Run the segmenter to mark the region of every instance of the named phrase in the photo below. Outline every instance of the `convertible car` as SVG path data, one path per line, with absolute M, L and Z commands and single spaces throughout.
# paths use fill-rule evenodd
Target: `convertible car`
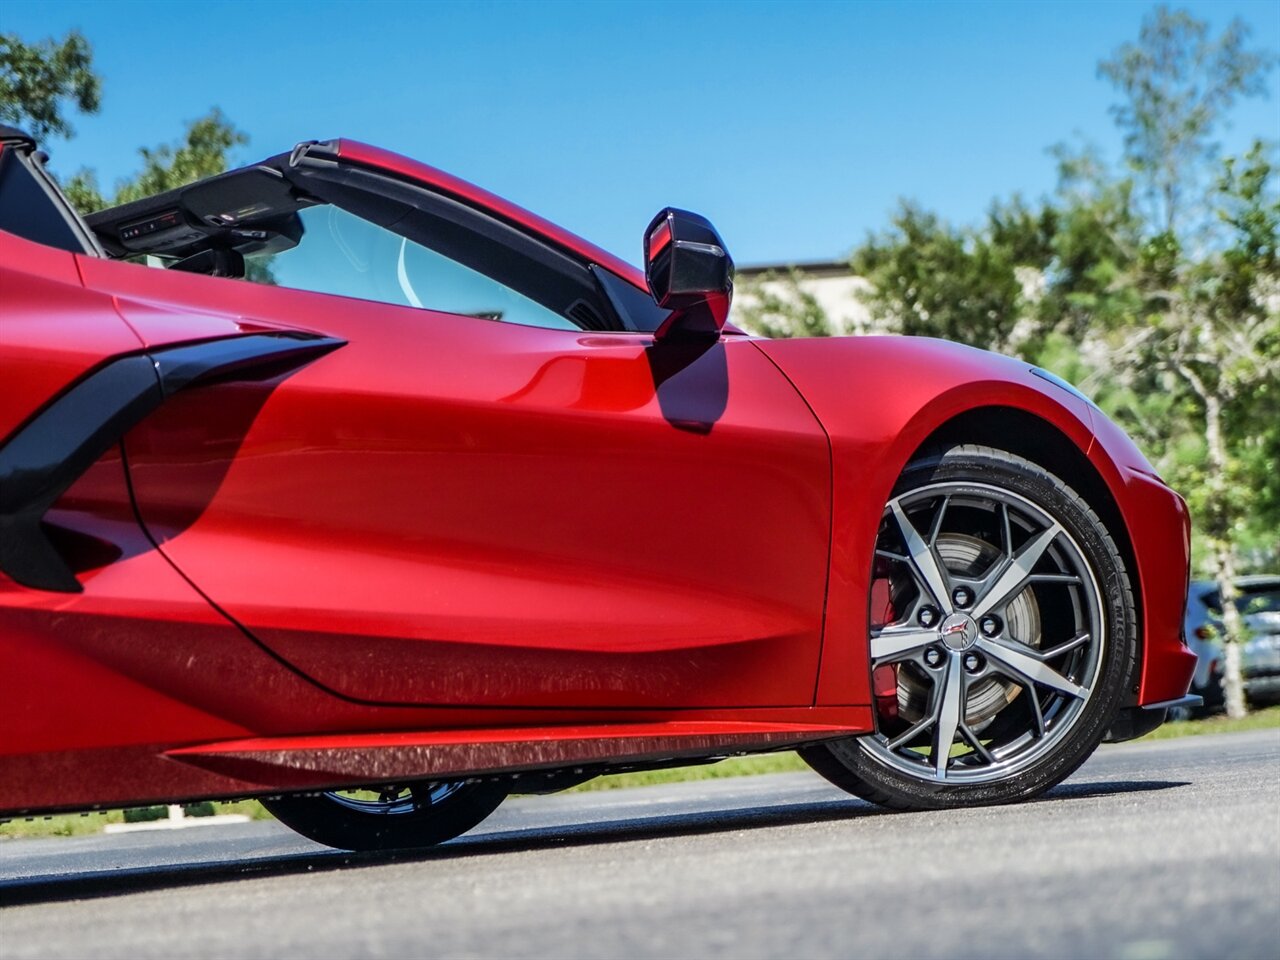
M 83 218 L 63 198 L 29 136 L 0 129 L 0 816 L 254 796 L 301 834 L 342 849 L 432 845 L 473 828 L 510 793 L 543 794 L 615 771 L 709 762 L 733 755 L 794 749 L 834 784 L 876 803 L 905 810 L 1010 802 L 1039 795 L 1075 770 L 1102 740 L 1141 736 L 1184 701 L 1195 660 L 1182 639 L 1189 542 L 1187 508 L 1121 431 L 1071 385 L 1026 363 L 947 342 L 904 337 L 761 340 L 727 324 L 734 266 L 718 233 L 702 216 L 666 208 L 643 231 L 643 272 L 521 208 L 424 164 L 351 140 L 310 141 L 251 165 Z

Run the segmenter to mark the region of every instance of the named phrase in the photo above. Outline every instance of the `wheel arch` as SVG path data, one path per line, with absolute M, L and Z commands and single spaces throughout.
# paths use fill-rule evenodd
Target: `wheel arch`
M 1023 409 L 1004 406 L 979 406 L 954 415 L 936 427 L 908 456 L 902 467 L 923 456 L 963 444 L 977 444 L 1005 451 L 1028 460 L 1067 482 L 1094 510 L 1112 535 L 1131 580 L 1136 616 L 1138 651 L 1125 705 L 1137 703 L 1138 683 L 1143 661 L 1144 616 L 1141 574 L 1127 522 L 1107 481 L 1086 452 L 1053 422 Z
M 1040 375 L 1026 362 L 943 341 L 904 336 L 753 341 L 796 386 L 826 431 L 831 444 L 832 508 L 830 563 L 821 661 L 814 702 L 818 705 L 867 703 L 872 691 L 864 643 L 872 550 L 882 508 L 906 465 L 929 445 L 956 439 L 993 446 L 1026 457 L 1071 483 L 1109 527 L 1130 573 L 1139 623 L 1141 677 L 1136 703 L 1159 703 L 1184 694 L 1195 659 L 1181 642 L 1189 551 L 1187 506 L 1159 478 L 1131 440 L 1090 402 Z

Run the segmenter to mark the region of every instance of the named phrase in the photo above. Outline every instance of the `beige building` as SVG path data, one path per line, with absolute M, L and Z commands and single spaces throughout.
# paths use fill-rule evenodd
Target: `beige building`
M 859 334 L 875 332 L 868 309 L 859 301 L 858 294 L 870 286 L 866 280 L 855 275 L 846 259 L 785 264 L 764 264 L 739 267 L 736 272 L 735 298 L 730 319 L 741 326 L 745 307 L 758 303 L 759 291 L 767 291 L 781 299 L 794 302 L 796 286 L 814 298 L 825 314 L 835 334 Z

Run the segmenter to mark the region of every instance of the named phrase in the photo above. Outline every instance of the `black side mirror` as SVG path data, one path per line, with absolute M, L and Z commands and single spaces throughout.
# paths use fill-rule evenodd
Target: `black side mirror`
M 673 208 L 666 208 L 656 216 L 645 231 L 644 248 L 646 279 L 652 296 L 659 306 L 673 312 L 655 333 L 655 338 L 717 338 L 727 318 L 733 290 L 734 264 L 714 226 L 703 216 Z

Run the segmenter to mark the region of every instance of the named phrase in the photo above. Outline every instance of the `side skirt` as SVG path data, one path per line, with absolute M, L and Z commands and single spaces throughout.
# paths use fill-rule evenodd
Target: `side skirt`
M 164 754 L 172 760 L 267 789 L 300 791 L 336 788 L 407 780 L 472 778 L 587 765 L 615 766 L 636 763 L 658 766 L 669 760 L 673 766 L 691 759 L 783 750 L 818 741 L 865 734 L 867 728 L 808 724 L 784 725 L 719 721 L 674 721 L 670 722 L 492 730 L 455 730 L 436 732 L 247 739 L 172 750 Z

